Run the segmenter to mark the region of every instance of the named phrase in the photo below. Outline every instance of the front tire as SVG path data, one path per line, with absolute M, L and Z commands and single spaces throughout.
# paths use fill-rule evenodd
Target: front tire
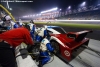
M 54 49 L 54 53 L 57 54 L 61 53 L 60 52 L 60 48 L 58 43 L 54 41 L 52 41 L 51 44 Z

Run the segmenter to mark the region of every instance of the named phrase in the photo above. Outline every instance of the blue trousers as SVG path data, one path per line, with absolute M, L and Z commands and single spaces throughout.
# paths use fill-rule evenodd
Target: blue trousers
M 30 31 L 31 36 L 34 41 L 34 32 L 32 31 Z
M 35 40 L 39 42 L 41 42 L 43 38 L 44 37 L 42 37 L 38 35 L 37 34 Z
M 42 65 L 46 64 L 49 60 L 50 62 L 50 57 L 47 51 L 43 52 L 41 50 L 40 55 L 40 56 L 42 63 Z M 43 58 L 43 56 L 44 56 L 44 57 Z

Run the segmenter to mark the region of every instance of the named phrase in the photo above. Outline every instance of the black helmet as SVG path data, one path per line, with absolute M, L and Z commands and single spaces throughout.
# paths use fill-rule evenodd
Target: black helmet
M 27 23 L 24 25 L 22 25 L 30 31 L 31 30 L 29 25 Z
M 33 20 L 32 20 L 29 22 L 34 24 Z

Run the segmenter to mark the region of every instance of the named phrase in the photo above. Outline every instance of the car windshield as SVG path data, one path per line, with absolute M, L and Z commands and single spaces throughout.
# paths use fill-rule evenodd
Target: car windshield
M 66 34 L 66 32 L 63 28 L 59 27 L 53 27 L 55 28 L 51 28 L 53 29 L 59 32 L 59 33 Z

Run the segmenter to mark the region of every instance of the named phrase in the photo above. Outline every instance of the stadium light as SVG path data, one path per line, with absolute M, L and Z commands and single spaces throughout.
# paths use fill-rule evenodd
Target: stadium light
M 69 6 L 68 9 L 71 9 L 71 6 Z
M 34 14 L 33 17 L 35 16 Z
M 61 8 L 60 11 L 62 10 Z
M 31 17 L 32 17 L 32 15 L 28 15 Z
M 86 5 L 86 2 L 83 2 L 81 5 L 82 7 Z
M 40 12 L 43 13 L 54 11 L 58 9 L 57 7 L 49 10 L 44 11 Z
M 39 16 L 41 15 L 40 13 Z
M 36 14 L 37 17 L 39 14 Z
M 29 17 L 29 16 L 30 15 L 26 16 Z
M 22 17 L 25 18 L 25 16 Z
M 23 16 L 23 18 L 27 18 L 27 16 Z

